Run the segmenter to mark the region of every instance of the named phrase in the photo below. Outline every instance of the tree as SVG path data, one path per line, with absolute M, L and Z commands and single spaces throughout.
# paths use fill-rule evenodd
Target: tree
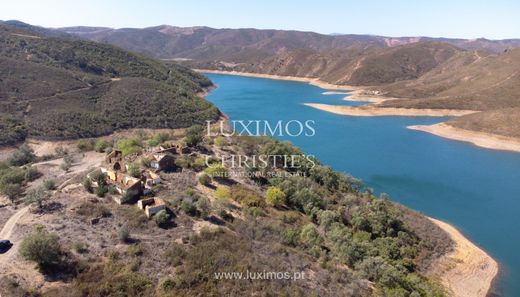
M 12 153 L 12 154 L 8 160 L 9 164 L 12 166 L 20 166 L 33 162 L 36 158 L 35 154 L 34 156 L 34 151 L 28 145 L 24 144 L 19 148 L 19 149 Z
M 49 198 L 49 195 L 46 191 L 43 185 L 42 186 L 29 190 L 26 195 L 24 199 L 25 204 L 29 204 L 36 203 L 39 209 L 42 209 L 43 207 L 44 202 Z
M 165 209 L 161 210 L 157 213 L 154 216 L 154 220 L 157 225 L 157 226 L 162 227 L 166 226 L 170 221 L 171 217 Z
M 279 207 L 285 203 L 285 197 L 286 197 L 285 193 L 278 188 L 276 187 L 269 187 L 266 192 L 266 203 L 271 206 L 275 207 Z
M 47 232 L 43 226 L 37 226 L 31 235 L 24 239 L 20 247 L 20 254 L 27 260 L 36 262 L 40 271 L 45 271 L 59 264 L 61 260 L 61 253 L 62 255 L 61 247 L 59 243 L 59 238 L 58 234 Z
M 192 147 L 196 146 L 202 142 L 204 135 L 204 127 L 200 125 L 194 125 L 187 129 L 186 130 L 184 140 L 188 146 Z
M 0 192 L 1 192 L 5 195 L 12 201 L 22 193 L 22 189 L 20 184 L 10 183 L 4 183 L 0 184 Z

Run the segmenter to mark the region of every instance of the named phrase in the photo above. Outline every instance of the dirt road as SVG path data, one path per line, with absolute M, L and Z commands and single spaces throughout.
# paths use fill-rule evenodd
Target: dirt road
M 15 241 L 11 237 L 14 229 L 20 218 L 24 216 L 28 212 L 29 206 L 19 209 L 13 216 L 12 215 L 9 219 L 5 224 L 0 232 L 0 240 L 10 240 L 13 244 L 10 250 L 3 254 L 0 254 L 0 267 L 5 267 L 8 262 L 16 253 L 19 247 L 20 242 Z

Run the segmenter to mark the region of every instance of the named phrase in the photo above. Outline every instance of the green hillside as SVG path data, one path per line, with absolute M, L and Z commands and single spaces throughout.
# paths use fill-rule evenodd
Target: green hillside
M 166 65 L 158 61 L 131 53 L 109 45 L 98 44 L 93 42 L 61 37 L 47 37 L 36 32 L 28 31 L 0 24 L 0 145 L 14 143 L 30 136 L 52 139 L 59 139 L 97 136 L 109 133 L 117 129 L 140 127 L 155 128 L 179 128 L 217 118 L 219 113 L 216 107 L 196 95 L 196 94 L 212 83 L 205 77 L 179 65 Z

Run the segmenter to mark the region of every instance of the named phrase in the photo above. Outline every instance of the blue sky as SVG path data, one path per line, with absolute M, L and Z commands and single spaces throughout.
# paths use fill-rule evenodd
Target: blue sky
M 498 0 L 492 1 L 470 0 L 413 0 L 360 0 L 356 1 L 326 0 L 314 1 L 296 0 L 241 0 L 187 0 L 183 1 L 173 0 L 142 1 L 132 0 L 102 0 L 80 1 L 50 0 L 44 1 L 2 0 L 0 11 L 0 20 L 16 19 L 33 24 L 50 27 L 58 27 L 80 25 L 117 27 L 144 27 L 165 24 L 180 26 L 190 26 L 201 25 L 219 28 L 255 28 L 288 29 L 311 31 L 328 34 L 335 33 L 372 34 L 390 36 L 421 36 L 475 38 L 484 37 L 493 39 L 520 38 L 520 0 Z

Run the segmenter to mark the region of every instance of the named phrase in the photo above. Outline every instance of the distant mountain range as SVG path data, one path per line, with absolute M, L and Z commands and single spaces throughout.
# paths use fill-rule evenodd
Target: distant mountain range
M 476 39 L 461 39 L 418 37 L 390 37 L 371 35 L 338 34 L 326 35 L 310 32 L 278 30 L 238 29 L 217 29 L 206 27 L 177 27 L 165 25 L 140 29 L 132 28 L 115 29 L 103 27 L 69 27 L 56 29 L 56 31 L 69 33 L 89 39 L 118 45 L 125 48 L 136 47 L 136 51 L 154 56 L 161 59 L 184 58 L 201 59 L 234 57 L 239 53 L 253 49 L 257 51 L 258 56 L 270 55 L 297 49 L 303 49 L 320 52 L 330 50 L 352 47 L 390 47 L 419 42 L 446 42 L 461 48 L 473 50 L 487 50 L 495 53 L 520 46 L 520 39 L 490 40 L 482 38 Z

